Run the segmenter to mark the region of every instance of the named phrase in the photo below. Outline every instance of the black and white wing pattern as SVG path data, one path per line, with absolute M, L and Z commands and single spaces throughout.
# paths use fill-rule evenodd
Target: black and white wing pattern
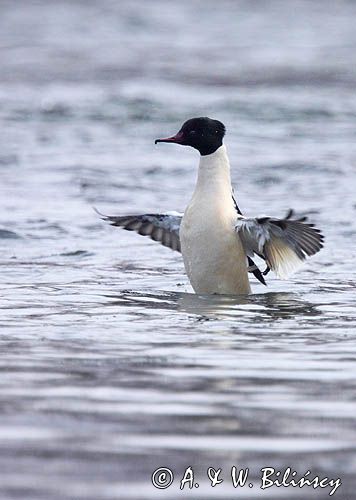
M 313 224 L 308 224 L 305 217 L 296 220 L 291 219 L 293 213 L 291 210 L 284 219 L 278 219 L 269 217 L 253 218 L 246 218 L 241 216 L 237 219 L 236 228 L 248 257 L 252 258 L 255 253 L 265 260 L 268 267 L 274 271 L 281 278 L 286 278 L 300 267 L 306 258 L 315 254 L 323 247 L 323 237 L 319 229 L 314 228 Z
M 159 242 L 163 245 L 179 252 L 181 251 L 180 246 L 179 231 L 181 222 L 183 215 L 176 212 L 172 212 L 164 214 L 146 214 L 138 215 L 112 216 L 104 215 L 97 211 L 103 220 L 108 221 L 111 225 L 119 227 L 129 231 L 136 231 L 139 235 L 148 236 L 153 240 Z

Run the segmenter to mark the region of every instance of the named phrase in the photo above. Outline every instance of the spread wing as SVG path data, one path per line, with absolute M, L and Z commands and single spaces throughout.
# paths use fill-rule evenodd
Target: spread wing
M 97 211 L 103 220 L 108 221 L 111 225 L 119 227 L 129 231 L 135 231 L 139 234 L 145 236 L 149 236 L 152 240 L 157 241 L 173 250 L 180 252 L 180 245 L 179 232 L 181 220 L 183 215 L 176 212 L 173 212 L 165 214 L 146 214 L 138 215 L 112 216 L 104 215 Z
M 281 278 L 285 278 L 297 270 L 303 263 L 306 258 L 315 254 L 323 247 L 323 237 L 320 231 L 312 225 L 305 222 L 306 218 L 295 219 L 291 219 L 293 213 L 291 210 L 284 219 L 278 219 L 269 217 L 253 218 L 247 218 L 240 216 L 237 221 L 236 228 L 248 257 L 253 257 L 254 253 L 265 259 L 267 266 L 273 270 Z

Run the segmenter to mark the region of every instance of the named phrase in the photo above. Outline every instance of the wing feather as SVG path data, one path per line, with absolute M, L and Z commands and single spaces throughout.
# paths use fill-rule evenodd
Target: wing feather
M 102 219 L 109 222 L 112 226 L 121 227 L 126 230 L 131 231 L 136 231 L 139 235 L 148 236 L 153 240 L 159 242 L 175 251 L 181 252 L 180 247 L 179 231 L 182 218 L 182 214 L 174 212 L 163 214 L 149 214 L 118 216 L 109 216 L 96 211 Z
M 240 237 L 247 255 L 251 258 L 256 253 L 266 260 L 267 266 L 273 270 L 280 278 L 285 278 L 297 270 L 303 263 L 306 258 L 315 254 L 323 247 L 323 242 L 324 238 L 320 231 L 311 224 L 306 223 L 306 218 L 292 219 L 293 212 L 289 211 L 287 215 L 284 219 L 277 219 L 269 217 L 251 218 L 246 218 L 241 216 L 237 219 L 236 229 Z

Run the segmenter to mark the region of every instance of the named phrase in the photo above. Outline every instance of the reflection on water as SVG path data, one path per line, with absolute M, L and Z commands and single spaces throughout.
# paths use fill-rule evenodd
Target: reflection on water
M 317 316 L 321 319 L 322 313 L 314 304 L 302 299 L 298 294 L 283 292 L 269 292 L 262 294 L 234 296 L 225 295 L 199 295 L 192 293 L 166 292 L 157 293 L 123 290 L 120 294 L 107 296 L 111 301 L 105 304 L 112 306 L 138 307 L 148 309 L 165 309 L 197 315 L 199 320 L 232 320 L 243 316 L 245 321 L 252 316 L 259 321 L 274 319 L 293 318 L 298 315 L 305 316 Z
M 302 476 L 308 468 L 312 474 L 343 479 L 335 498 L 353 499 L 356 485 L 355 366 L 355 233 L 356 100 L 355 95 L 356 3 L 344 1 L 248 2 L 241 0 L 156 2 L 121 1 L 19 2 L 0 1 L 0 207 L 0 331 L 0 500 L 97 500 L 178 498 L 211 499 L 255 498 L 327 498 L 326 490 L 272 488 L 262 491 L 257 486 L 261 467 L 293 468 Z M 226 142 L 232 162 L 232 175 L 240 208 L 247 214 L 282 215 L 290 207 L 310 217 L 326 236 L 326 247 L 299 273 L 285 283 L 268 274 L 268 289 L 256 282 L 250 297 L 208 297 L 191 294 L 180 256 L 144 238 L 106 226 L 92 210 L 93 205 L 108 213 L 183 210 L 194 186 L 197 155 L 186 148 L 155 148 L 154 138 L 174 131 L 187 117 L 214 116 L 227 124 Z M 181 492 L 177 482 L 167 490 L 156 491 L 149 480 L 155 467 L 170 466 L 178 479 L 189 464 L 195 469 L 200 488 Z M 234 490 L 228 481 L 213 489 L 204 481 L 208 465 L 228 472 L 232 465 L 250 468 L 251 490 Z

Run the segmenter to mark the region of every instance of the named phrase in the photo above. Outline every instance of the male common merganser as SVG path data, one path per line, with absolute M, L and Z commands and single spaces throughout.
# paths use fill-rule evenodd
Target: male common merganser
M 285 278 L 301 266 L 306 257 L 314 254 L 322 248 L 323 236 L 312 224 L 305 223 L 306 218 L 292 219 L 293 212 L 290 210 L 284 219 L 268 217 L 250 218 L 244 217 L 239 209 L 233 196 L 228 155 L 224 144 L 225 126 L 220 121 L 204 117 L 187 120 L 175 136 L 156 140 L 155 144 L 162 142 L 190 146 L 199 151 L 200 159 L 197 182 L 192 198 L 183 215 L 175 212 L 162 214 L 150 214 L 119 216 L 103 216 L 110 224 L 147 236 L 182 254 L 186 271 L 194 291 L 200 294 L 247 294 L 251 292 L 248 273 L 252 272 L 261 283 L 265 284 L 264 276 L 272 269 L 279 277 Z M 262 274 L 252 259 L 255 254 L 263 259 L 267 266 Z

